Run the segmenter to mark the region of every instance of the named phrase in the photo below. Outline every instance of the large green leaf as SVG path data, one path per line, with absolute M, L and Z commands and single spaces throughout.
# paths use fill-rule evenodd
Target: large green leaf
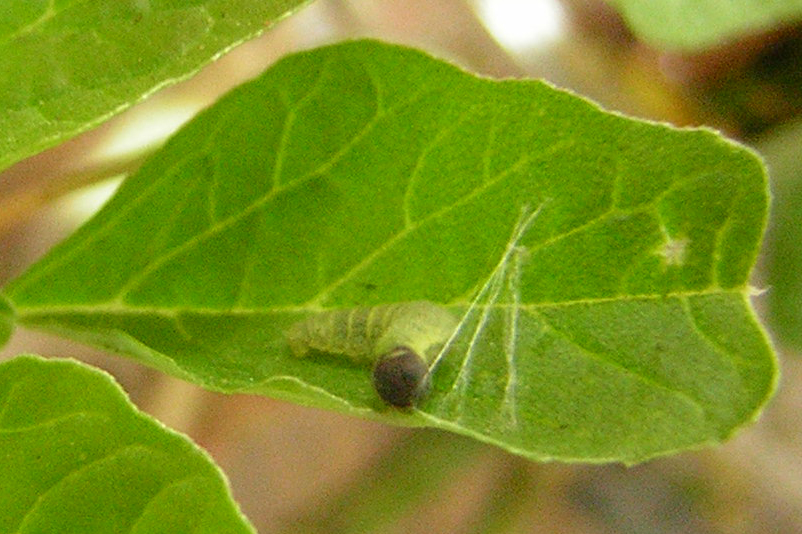
M 254 532 L 233 503 L 222 475 L 209 458 L 186 438 L 167 429 L 149 417 L 137 411 L 110 376 L 70 360 L 47 360 L 25 355 L 0 364 L 0 480 L 0 533 L 30 533 L 47 532 L 93 534 L 129 532 L 139 534 L 162 532 L 229 533 Z
M 3 0 L 0 10 L 0 170 L 19 160 L 86 130 L 141 99 L 156 89 L 187 77 L 228 49 L 256 35 L 278 19 L 308 0 L 104 0 L 91 2 L 68 0 Z
M 749 306 L 747 280 L 764 226 L 767 196 L 763 166 L 751 152 L 709 131 L 675 129 L 603 112 L 589 102 L 536 81 L 495 81 L 477 78 L 418 52 L 373 42 L 353 42 L 292 56 L 204 112 L 143 166 L 95 218 L 6 289 L 20 322 L 104 346 L 215 390 L 260 393 L 357 415 L 412 425 L 430 425 L 470 435 L 533 458 L 634 461 L 723 439 L 757 414 L 775 386 L 775 358 Z M 284 335 L 291 324 L 318 311 L 421 299 L 440 302 L 465 321 L 433 375 L 433 393 L 416 413 L 383 409 L 371 387 L 368 369 L 333 358 L 293 358 Z
M 619 9 L 634 31 L 644 39 L 663 48 L 693 51 L 712 47 L 725 42 L 735 40 L 744 35 L 768 30 L 776 27 L 790 24 L 802 19 L 802 0 L 649 0 L 606 0 Z

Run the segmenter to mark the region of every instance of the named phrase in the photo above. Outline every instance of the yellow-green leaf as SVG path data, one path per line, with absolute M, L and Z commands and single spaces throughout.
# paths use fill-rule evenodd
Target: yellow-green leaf
M 231 533 L 254 533 L 253 529 L 234 504 L 222 474 L 208 456 L 186 438 L 171 431 L 135 408 L 111 377 L 100 371 L 71 360 L 49 360 L 25 355 L 0 364 L 0 473 L 0 533 L 57 532 L 63 534 L 117 534 L 121 532 L 148 534 L 160 532 Z
M 490 442 L 535 459 L 631 462 L 722 440 L 756 417 L 774 389 L 777 361 L 750 308 L 748 279 L 765 225 L 767 198 L 765 170 L 754 153 L 708 130 L 683 130 L 606 113 L 592 103 L 538 81 L 497 81 L 476 77 L 414 50 L 367 41 L 347 43 L 292 56 L 233 92 L 188 125 L 130 179 L 95 218 L 10 285 L 6 293 L 22 325 L 53 331 L 109 348 L 209 388 L 229 392 L 252 392 L 400 424 L 437 426 Z M 369 369 L 335 357 L 296 358 L 287 345 L 286 332 L 293 323 L 320 311 L 416 300 L 436 301 L 464 321 L 432 373 L 432 393 L 415 413 L 383 408 L 371 386 Z

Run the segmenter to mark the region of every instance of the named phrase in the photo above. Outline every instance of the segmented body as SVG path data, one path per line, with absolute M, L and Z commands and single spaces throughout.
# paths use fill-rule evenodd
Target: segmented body
M 373 363 L 373 385 L 379 395 L 386 403 L 398 407 L 409 407 L 415 405 L 429 390 L 428 367 L 458 326 L 457 320 L 444 308 L 427 301 L 418 301 L 319 313 L 295 324 L 286 333 L 292 353 L 301 358 L 313 351 L 345 356 L 358 363 Z
M 409 347 L 428 364 L 457 327 L 457 322 L 453 315 L 444 308 L 428 301 L 416 301 L 319 313 L 293 325 L 287 333 L 287 339 L 293 353 L 299 357 L 305 356 L 312 350 L 345 356 L 359 363 L 372 363 L 391 350 L 400 346 Z

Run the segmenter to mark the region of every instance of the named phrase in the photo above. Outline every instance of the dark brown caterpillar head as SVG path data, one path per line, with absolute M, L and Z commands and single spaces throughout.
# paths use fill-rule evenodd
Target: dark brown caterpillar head
M 428 393 L 430 384 L 427 366 L 420 356 L 407 347 L 397 347 L 380 358 L 374 368 L 373 373 L 373 385 L 380 397 L 389 405 L 402 408 L 407 408 L 413 406 Z

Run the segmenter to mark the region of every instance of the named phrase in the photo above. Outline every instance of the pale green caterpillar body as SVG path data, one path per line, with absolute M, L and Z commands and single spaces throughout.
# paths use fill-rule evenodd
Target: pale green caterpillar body
M 457 319 L 444 308 L 428 301 L 415 301 L 318 313 L 291 326 L 286 335 L 289 346 L 295 356 L 303 357 L 314 351 L 344 356 L 357 363 L 373 364 L 373 383 L 378 393 L 388 404 L 401 407 L 413 406 L 427 392 L 429 366 L 459 325 Z

